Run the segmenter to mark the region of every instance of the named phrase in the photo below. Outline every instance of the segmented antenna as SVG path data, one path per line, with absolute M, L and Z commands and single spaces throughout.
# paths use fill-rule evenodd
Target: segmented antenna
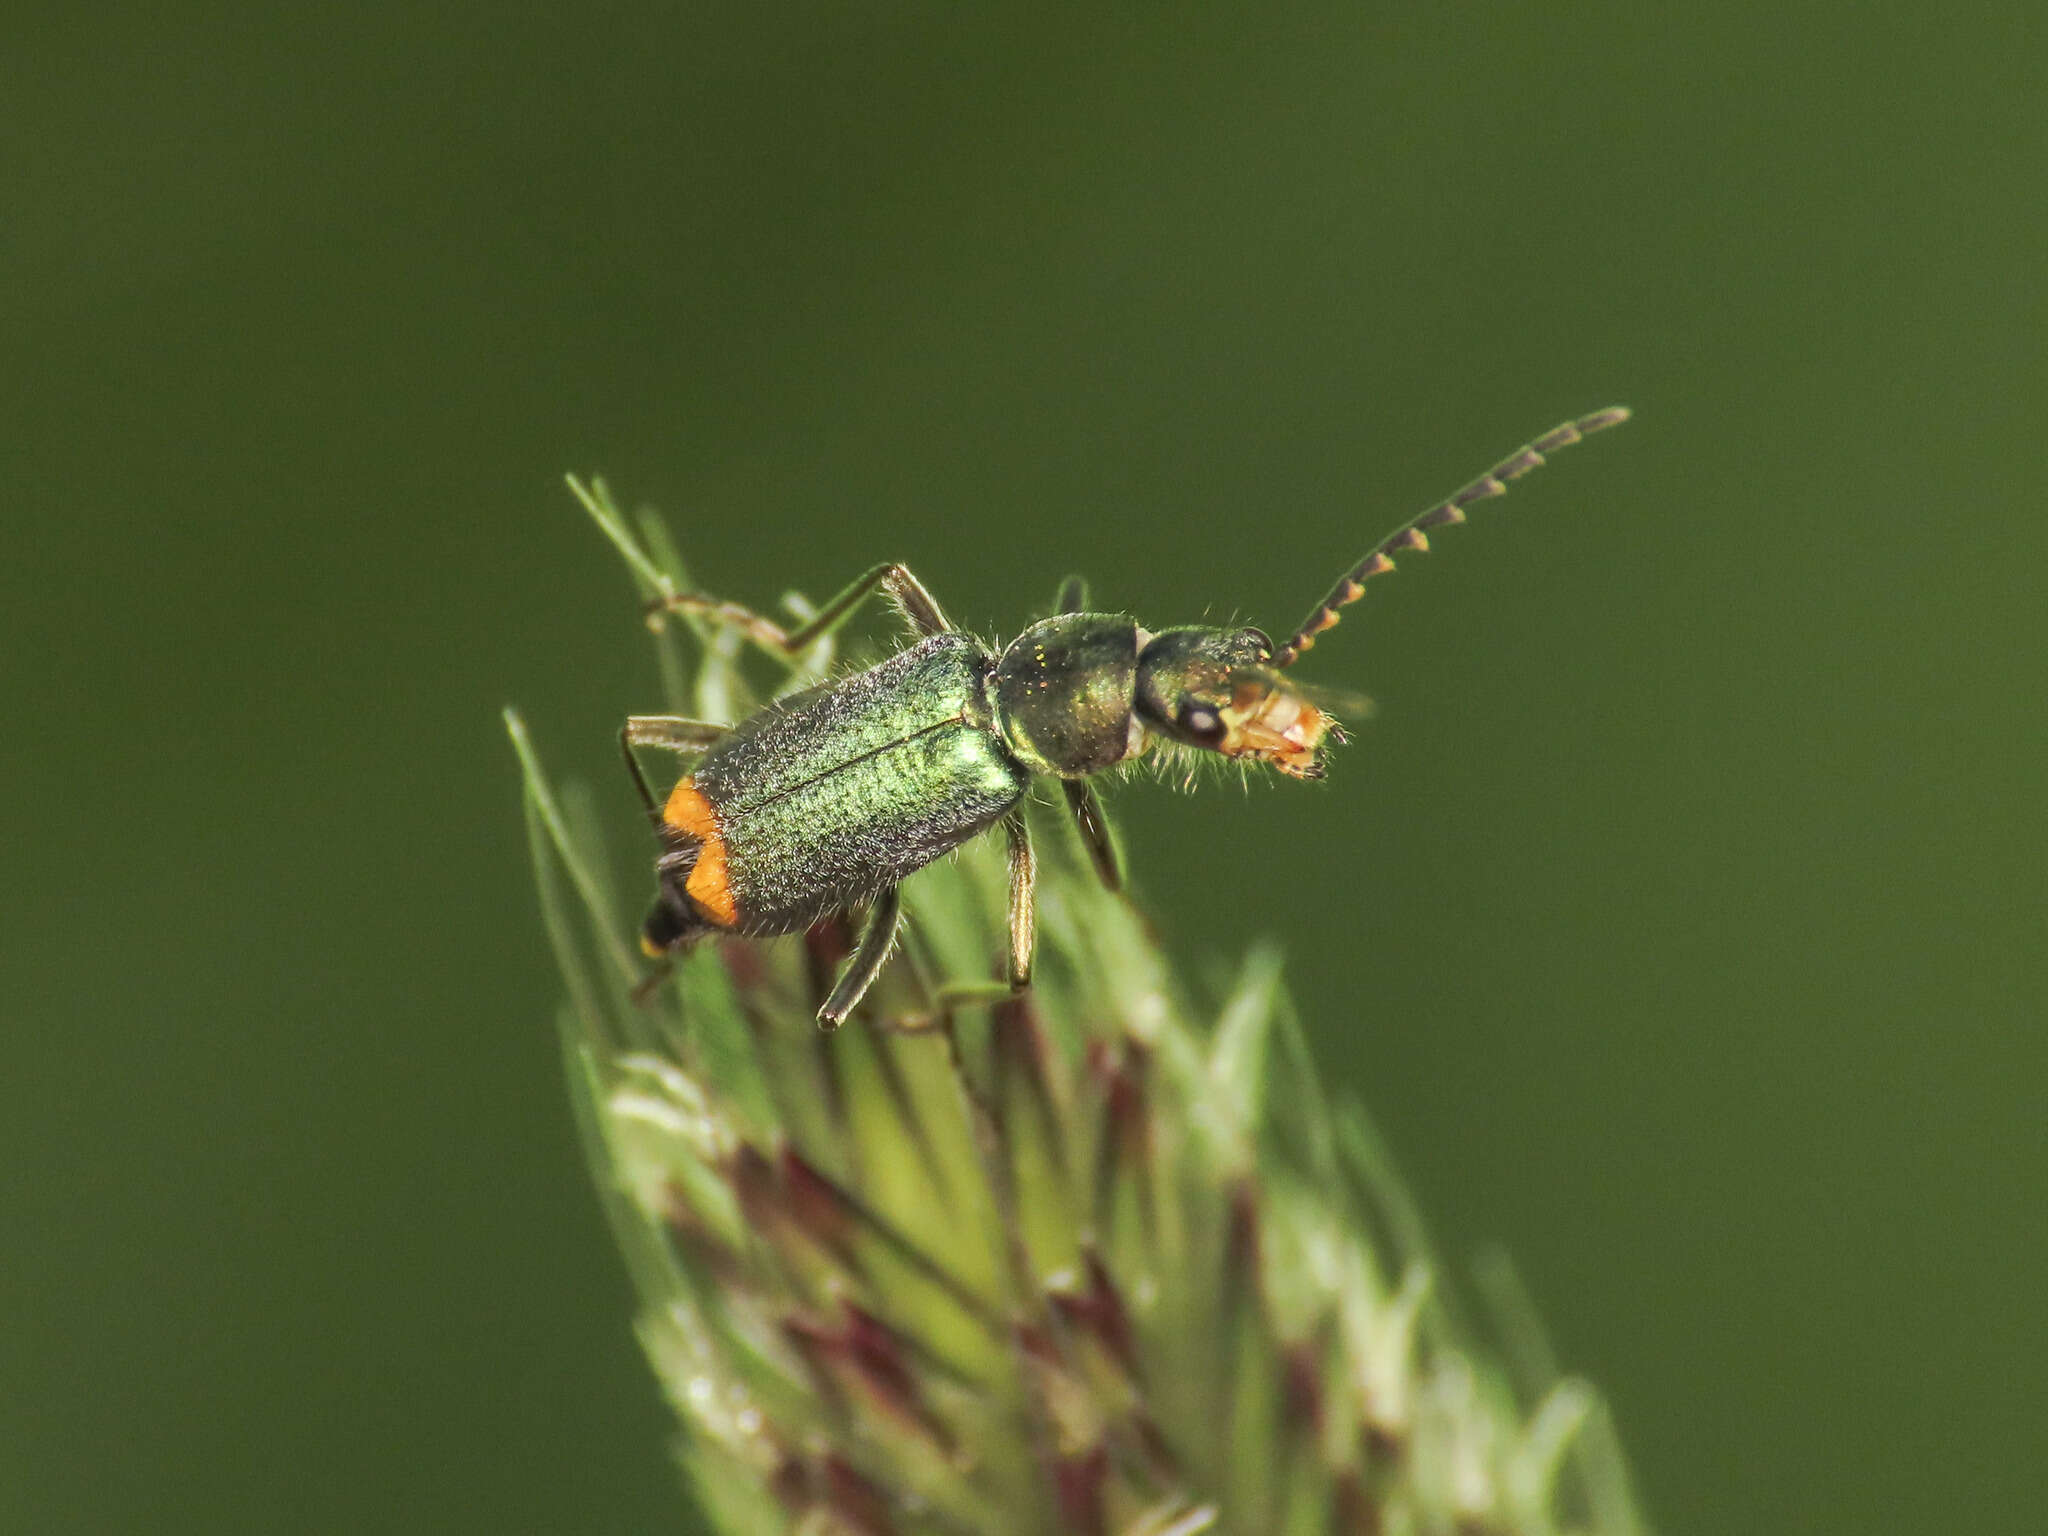
M 1366 581 L 1394 568 L 1393 554 L 1428 551 L 1429 545 L 1425 530 L 1465 522 L 1468 507 L 1506 492 L 1508 484 L 1547 462 L 1546 455 L 1629 419 L 1630 409 L 1617 405 L 1560 425 L 1513 453 L 1476 480 L 1390 534 L 1340 580 L 1269 663 L 1275 669 L 1287 667 L 1316 643 L 1316 637 L 1339 622 L 1340 610 L 1363 595 Z

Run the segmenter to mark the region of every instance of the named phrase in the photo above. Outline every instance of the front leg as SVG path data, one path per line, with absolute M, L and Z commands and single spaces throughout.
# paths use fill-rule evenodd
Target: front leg
M 1121 861 L 1113 830 L 1094 788 L 1086 780 L 1061 780 L 1062 786 L 1070 811 L 1099 878 L 1104 886 L 1112 892 L 1122 891 L 1123 879 Z
M 891 886 L 877 895 L 872 903 L 868 922 L 855 951 L 826 1001 L 818 1010 L 817 1019 L 821 1028 L 834 1031 L 859 1003 L 878 975 L 895 941 L 901 914 L 899 887 Z

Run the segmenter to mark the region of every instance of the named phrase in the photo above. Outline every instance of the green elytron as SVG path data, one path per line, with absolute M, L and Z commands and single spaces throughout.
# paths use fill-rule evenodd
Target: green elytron
M 893 598 L 921 639 L 870 669 L 784 697 L 733 727 L 669 716 L 632 716 L 620 735 L 627 762 L 664 847 L 655 865 L 659 894 L 642 932 L 643 949 L 661 958 L 712 932 L 761 937 L 799 932 L 829 915 L 865 904 L 870 914 L 856 949 L 817 1015 L 821 1026 L 835 1028 L 859 1002 L 887 959 L 900 918 L 900 881 L 998 822 L 1010 843 L 1009 985 L 1028 984 L 1034 945 L 1034 856 L 1021 802 L 1036 776 L 1056 777 L 1100 877 L 1113 889 L 1121 883 L 1117 857 L 1089 777 L 1139 756 L 1155 741 L 1265 764 L 1295 778 L 1321 777 L 1326 748 L 1345 739 L 1333 718 L 1282 675 L 1401 552 L 1427 550 L 1426 530 L 1463 521 L 1468 508 L 1544 462 L 1545 455 L 1628 419 L 1618 406 L 1558 426 L 1376 544 L 1278 648 L 1257 628 L 1180 627 L 1148 632 L 1132 616 L 1088 611 L 1082 583 L 1070 578 L 1050 616 L 996 652 L 952 627 L 936 601 L 903 565 L 882 564 L 860 577 L 799 628 L 789 631 L 753 611 L 699 594 L 673 594 L 656 607 L 729 625 L 772 654 L 794 659 L 878 591 Z M 695 760 L 664 802 L 657 802 L 633 754 L 636 747 L 661 747 Z

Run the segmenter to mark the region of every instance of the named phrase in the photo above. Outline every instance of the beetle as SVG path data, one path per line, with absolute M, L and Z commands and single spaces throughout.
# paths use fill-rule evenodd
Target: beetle
M 901 919 L 899 882 L 966 841 L 1000 824 L 1009 841 L 1008 978 L 1012 991 L 1028 985 L 1033 957 L 1035 859 L 1022 801 L 1036 778 L 1056 778 L 1098 877 L 1113 890 L 1122 884 L 1118 857 L 1090 778 L 1142 755 L 1155 741 L 1271 767 L 1292 778 L 1321 778 L 1327 749 L 1345 739 L 1333 718 L 1285 673 L 1401 553 L 1427 550 L 1429 530 L 1465 521 L 1467 510 L 1546 461 L 1546 455 L 1629 418 L 1616 406 L 1557 426 L 1374 545 L 1279 647 L 1260 629 L 1180 626 L 1151 632 L 1130 615 L 1091 611 L 1078 578 L 1064 583 L 1054 612 L 997 650 L 957 630 L 909 569 L 893 562 L 871 568 L 795 629 L 702 593 L 666 593 L 650 604 L 650 622 L 678 612 L 736 629 L 747 641 L 792 662 L 878 592 L 893 600 L 919 638 L 874 666 L 779 698 L 732 727 L 673 716 L 630 716 L 620 734 L 621 749 L 663 848 L 654 866 L 659 894 L 641 932 L 643 952 L 661 961 L 708 935 L 770 936 L 800 932 L 824 917 L 865 905 L 869 914 L 855 949 L 816 1017 L 833 1029 L 858 1005 L 888 957 Z M 664 800 L 655 799 L 635 753 L 638 748 L 664 748 L 690 761 Z

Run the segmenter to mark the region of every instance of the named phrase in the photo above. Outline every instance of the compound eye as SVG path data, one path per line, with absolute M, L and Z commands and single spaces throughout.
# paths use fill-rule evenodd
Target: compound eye
M 1270 661 L 1275 652 L 1271 638 L 1260 628 L 1250 625 L 1242 632 L 1258 643 L 1260 654 L 1258 658 L 1262 661 Z
M 1176 725 L 1186 738 L 1202 746 L 1213 748 L 1220 746 L 1226 733 L 1224 724 L 1218 711 L 1207 703 L 1183 703 L 1177 712 Z

